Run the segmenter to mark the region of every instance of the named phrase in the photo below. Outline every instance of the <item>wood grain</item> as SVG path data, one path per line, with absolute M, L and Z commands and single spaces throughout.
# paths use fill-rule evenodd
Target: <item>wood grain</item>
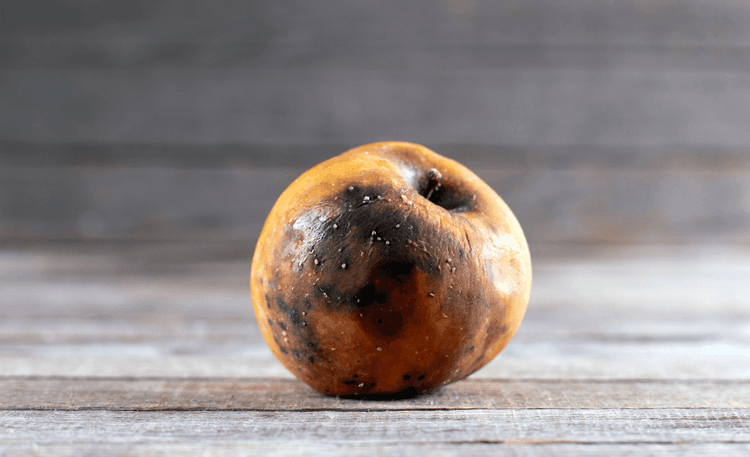
M 709 349 L 698 357 L 686 357 L 692 348 L 679 346 L 649 357 L 647 347 L 645 351 L 621 351 L 626 356 L 624 360 L 617 359 L 617 354 L 606 354 L 606 348 L 588 345 L 579 347 L 580 352 L 566 358 L 566 353 L 525 353 L 520 356 L 510 356 L 510 347 L 485 367 L 474 374 L 474 378 L 549 379 L 594 379 L 601 380 L 674 379 L 743 380 L 748 378 L 747 348 L 740 348 L 732 354 L 715 354 Z M 111 348 L 84 346 L 55 356 L 27 356 L 21 355 L 0 357 L 0 371 L 9 375 L 32 376 L 99 376 L 112 377 L 135 376 L 169 376 L 186 378 L 211 376 L 292 378 L 291 374 L 271 354 L 265 347 L 257 347 L 258 355 L 216 356 L 157 356 L 140 348 L 113 354 Z M 514 346 L 521 346 L 515 340 Z
M 747 356 L 750 351 L 745 294 L 746 257 L 742 250 L 711 247 L 544 247 L 535 263 L 538 295 L 513 343 L 493 363 L 468 380 L 447 387 L 434 394 L 407 401 L 375 402 L 323 397 L 290 377 L 259 340 L 246 301 L 244 255 L 229 244 L 195 246 L 121 243 L 38 245 L 4 251 L 0 259 L 4 301 L 0 347 L 0 450 L 7 455 L 131 455 L 226 455 L 237 453 L 272 455 L 403 455 L 403 451 L 448 455 L 484 455 L 505 452 L 521 455 L 686 455 L 744 455 L 750 447 Z M 661 289 L 665 295 L 645 299 Z M 152 303 L 138 309 L 132 303 Z
M 82 442 L 101 445 L 121 443 L 202 445 L 243 444 L 264 444 L 293 446 L 299 449 L 324 442 L 342 445 L 417 444 L 439 448 L 441 444 L 513 444 L 522 445 L 569 444 L 651 445 L 662 444 L 748 444 L 750 440 L 747 409 L 722 410 L 642 409 L 602 410 L 541 409 L 537 410 L 352 411 L 271 412 L 239 411 L 210 411 L 140 412 L 120 411 L 1 411 L 0 416 L 3 425 L 0 442 L 6 445 L 51 444 Z
M 612 443 L 537 441 L 527 440 L 503 442 L 484 441 L 451 443 L 338 443 L 333 440 L 321 439 L 314 442 L 295 444 L 228 442 L 218 444 L 190 443 L 179 441 L 168 443 L 100 443 L 50 444 L 34 441 L 22 444 L 2 444 L 2 449 L 7 455 L 64 456 L 76 457 L 80 456 L 117 455 L 142 457 L 161 456 L 190 456 L 199 455 L 209 457 L 247 455 L 286 457 L 305 455 L 336 457 L 344 455 L 348 457 L 395 456 L 426 454 L 442 457 L 453 456 L 482 456 L 504 454 L 516 456 L 570 456 L 599 457 L 603 456 L 624 457 L 635 455 L 647 457 L 676 456 L 694 456 L 745 457 L 750 449 L 750 445 L 739 442 L 694 442 L 658 443 L 628 442 Z
M 299 171 L 351 147 L 371 141 L 400 139 L 426 143 L 483 173 L 510 204 L 533 242 L 706 242 L 747 243 L 750 224 L 747 210 L 750 79 L 750 9 L 740 0 L 669 0 L 618 2 L 570 0 L 440 2 L 415 6 L 389 0 L 383 7 L 333 0 L 324 9 L 297 2 L 286 8 L 267 1 L 224 0 L 211 8 L 168 0 L 93 7 L 83 2 L 64 6 L 45 0 L 7 6 L 0 37 L 0 238 L 48 238 L 253 239 L 275 198 Z M 185 173 L 185 167 L 212 168 L 204 173 Z M 619 174 L 624 169 L 644 174 Z
M 29 245 L 0 253 L 0 293 L 4 303 L 0 311 L 0 372 L 8 375 L 61 376 L 291 377 L 274 358 L 257 332 L 247 287 L 248 252 L 231 243 L 183 243 L 163 244 L 123 242 L 119 244 L 93 243 Z M 603 246 L 595 247 L 547 245 L 532 250 L 535 276 L 531 304 L 518 334 L 500 356 L 474 376 L 485 378 L 540 379 L 688 379 L 739 380 L 750 378 L 747 356 L 750 352 L 750 329 L 746 324 L 750 308 L 748 254 L 743 249 L 705 246 Z
M 0 93 L 7 111 L 1 125 L 10 140 L 26 141 L 44 138 L 46 142 L 131 142 L 192 144 L 241 143 L 304 144 L 335 141 L 355 145 L 395 139 L 417 142 L 533 145 L 659 146 L 666 145 L 746 148 L 750 135 L 741 120 L 750 115 L 750 75 L 744 72 L 702 71 L 639 71 L 516 69 L 491 71 L 471 70 L 442 73 L 377 72 L 365 70 L 304 70 L 292 72 L 262 69 L 223 69 L 207 70 L 151 69 L 118 71 L 62 70 L 52 73 L 42 70 L 0 70 Z M 71 115 L 70 99 L 81 109 L 77 116 Z
M 291 377 L 290 373 L 278 363 L 260 337 L 253 318 L 233 318 L 224 310 L 225 318 L 217 319 L 142 314 L 131 319 L 107 319 L 97 314 L 91 318 L 0 319 L 0 372 L 7 375 L 105 376 L 246 377 Z M 620 319 L 604 318 L 598 321 L 595 313 L 586 314 L 586 309 L 562 306 L 531 310 L 511 344 L 492 362 L 473 376 L 485 378 L 544 379 L 721 379 L 741 380 L 750 377 L 750 369 L 746 362 L 750 346 L 745 314 L 728 314 L 724 317 L 703 317 L 699 320 L 665 319 L 658 315 L 639 319 L 623 313 Z M 621 309 L 609 308 L 610 312 L 619 313 Z M 568 317 L 556 320 L 562 314 Z
M 750 408 L 750 381 L 670 380 L 619 380 L 603 381 L 581 380 L 527 380 L 469 379 L 444 387 L 435 393 L 406 400 L 381 401 L 340 399 L 321 395 L 299 381 L 274 378 L 185 379 L 136 377 L 130 378 L 92 378 L 0 377 L 0 410 L 39 410 L 176 411 L 372 411 L 473 410 L 600 409 L 658 409 L 673 408 L 723 410 Z
M 0 54 L 3 66 L 25 65 L 104 66 L 185 65 L 194 66 L 246 62 L 269 65 L 338 61 L 331 57 L 343 53 L 350 60 L 359 56 L 346 54 L 351 47 L 361 46 L 363 55 L 385 48 L 425 50 L 437 46 L 526 45 L 530 44 L 606 46 L 610 45 L 671 47 L 689 53 L 695 46 L 715 46 L 719 51 L 750 45 L 747 32 L 750 15 L 745 4 L 731 0 L 702 1 L 661 0 L 610 3 L 593 0 L 542 0 L 504 4 L 481 0 L 469 3 L 451 2 L 408 5 L 391 0 L 378 5 L 332 0 L 323 8 L 296 1 L 281 7 L 270 1 L 257 1 L 251 6 L 235 0 L 220 0 L 209 6 L 193 5 L 187 9 L 179 1 L 141 2 L 118 2 L 98 9 L 77 1 L 68 6 L 37 0 L 7 7 L 1 37 L 5 43 L 28 45 L 27 49 L 48 52 Z M 45 8 L 49 15 L 41 18 L 37 8 Z M 426 64 L 422 60 L 410 63 L 414 66 Z M 41 43 L 47 48 L 32 47 Z

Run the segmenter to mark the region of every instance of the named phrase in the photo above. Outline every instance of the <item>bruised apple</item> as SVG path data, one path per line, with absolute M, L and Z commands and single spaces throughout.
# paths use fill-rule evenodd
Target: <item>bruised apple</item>
M 268 216 L 255 249 L 250 280 L 254 308 L 262 334 L 276 357 L 297 377 L 324 394 L 343 396 L 414 396 L 464 378 L 488 363 L 507 345 L 522 321 L 530 296 L 531 264 L 528 246 L 519 223 L 505 202 L 485 183 L 465 167 L 422 146 L 398 141 L 363 145 L 324 162 L 304 173 L 284 191 Z

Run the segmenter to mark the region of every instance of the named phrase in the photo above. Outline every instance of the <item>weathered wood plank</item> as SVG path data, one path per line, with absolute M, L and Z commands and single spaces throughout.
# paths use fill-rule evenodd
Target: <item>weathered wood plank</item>
M 0 411 L 0 443 L 5 445 L 54 444 L 77 442 L 100 444 L 130 443 L 151 444 L 198 444 L 203 445 L 238 444 L 283 444 L 297 446 L 326 442 L 344 445 L 374 445 L 386 442 L 393 444 L 460 444 L 483 443 L 510 444 L 686 444 L 750 444 L 750 425 L 747 409 L 721 410 L 666 409 L 646 410 L 637 409 L 605 410 L 538 409 L 534 410 L 350 411 L 184 411 L 162 412 L 95 411 Z
M 7 375 L 32 376 L 113 376 L 152 377 L 157 376 L 190 377 L 220 376 L 225 377 L 271 377 L 292 379 L 293 375 L 280 364 L 264 345 L 245 350 L 251 351 L 257 349 L 258 355 L 236 355 L 207 357 L 156 355 L 142 350 L 117 353 L 96 347 L 81 347 L 76 355 L 62 354 L 51 356 L 10 356 L 0 357 L 0 373 Z M 545 367 L 547 373 L 551 373 L 549 367 Z M 100 352 L 96 354 L 98 348 Z
M 109 376 L 189 376 L 291 377 L 288 371 L 278 363 L 260 337 L 256 323 L 250 318 L 202 319 L 176 316 L 142 315 L 134 320 L 97 318 L 87 319 L 4 319 L 0 321 L 0 372 L 8 375 Z M 625 315 L 619 319 L 603 318 L 599 323 L 595 317 L 605 310 L 585 314 L 586 308 L 563 307 L 531 310 L 512 343 L 495 360 L 473 376 L 482 378 L 615 379 L 663 378 L 668 379 L 746 379 L 749 375 L 750 337 L 746 323 L 747 316 L 727 314 L 725 318 L 702 318 L 694 321 L 650 316 L 644 321 Z M 609 312 L 618 313 L 618 308 L 608 308 Z M 567 313 L 568 317 L 554 318 Z
M 511 344 L 492 362 L 473 376 L 478 378 L 611 379 L 747 379 L 750 375 L 750 341 L 745 316 L 728 314 L 725 319 L 669 320 L 660 321 L 658 316 L 644 322 L 625 316 L 619 321 L 604 319 L 597 324 L 595 314 L 587 315 L 584 308 L 563 307 L 552 311 L 548 320 L 537 320 L 535 315 L 529 315 Z M 275 359 L 259 336 L 256 324 L 250 319 L 243 319 L 231 324 L 206 320 L 187 320 L 141 316 L 158 324 L 144 326 L 121 320 L 104 321 L 70 320 L 55 323 L 34 319 L 25 320 L 22 328 L 10 321 L 2 326 L 4 337 L 0 344 L 0 372 L 7 375 L 110 376 L 166 376 L 291 377 L 290 373 Z M 567 311 L 570 317 L 555 322 L 554 317 Z
M 549 352 L 553 345 L 546 346 L 547 353 L 524 351 L 522 355 L 512 354 L 512 348 L 522 348 L 521 344 L 515 340 L 507 349 L 489 364 L 474 374 L 472 378 L 541 379 L 680 379 L 743 380 L 749 377 L 747 349 L 731 354 L 721 353 L 717 355 L 708 350 L 698 357 L 685 356 L 693 347 L 677 346 L 654 356 L 649 356 L 648 349 L 642 351 L 624 350 L 620 353 L 610 353 L 597 346 L 581 345 L 575 354 Z M 0 372 L 7 375 L 32 376 L 103 376 L 108 377 L 145 376 L 202 377 L 208 376 L 293 378 L 291 374 L 275 359 L 266 347 L 257 346 L 258 355 L 243 354 L 226 356 L 158 356 L 140 349 L 114 352 L 110 348 L 84 347 L 67 354 L 40 356 L 0 356 Z
M 221 332 L 237 333 L 229 319 L 253 319 L 248 284 L 251 252 L 255 241 L 154 243 L 122 240 L 113 242 L 77 241 L 15 243 L 0 250 L 0 315 L 7 320 L 2 324 L 5 332 L 28 332 L 39 326 L 58 333 L 82 324 L 78 319 L 93 319 L 92 325 L 103 325 L 102 330 L 111 331 L 118 325 L 140 325 L 142 333 L 151 326 L 173 328 L 196 319 L 210 325 L 227 325 Z M 747 330 L 742 323 L 750 306 L 750 252 L 746 246 L 698 245 L 560 245 L 539 243 L 532 246 L 534 277 L 532 300 L 523 329 L 533 323 L 550 322 L 550 329 L 563 330 L 554 324 L 565 321 L 577 324 L 569 330 L 584 333 L 597 329 L 618 334 L 613 325 L 652 325 L 649 330 L 674 331 L 704 328 L 697 333 L 709 332 L 708 340 L 727 329 Z M 108 324 L 103 318 L 121 321 Z M 149 315 L 159 320 L 148 323 Z M 41 319 L 25 323 L 28 318 Z
M 202 317 L 142 313 L 129 319 L 116 315 L 107 320 L 101 316 L 70 318 L 57 317 L 43 318 L 8 318 L 0 320 L 0 354 L 31 355 L 45 355 L 45 349 L 62 353 L 63 348 L 103 345 L 150 345 L 163 348 L 158 352 L 164 355 L 210 355 L 235 352 L 234 346 L 253 346 L 263 342 L 254 319 L 250 316 Z M 677 344 L 690 345 L 697 350 L 705 346 L 721 344 L 743 347 L 750 344 L 750 331 L 744 323 L 735 319 L 746 319 L 748 315 L 738 314 L 692 322 L 684 320 L 681 316 L 661 320 L 656 316 L 640 319 L 626 315 L 617 320 L 604 318 L 597 323 L 596 316 L 584 316 L 576 323 L 576 315 L 556 321 L 553 317 L 566 312 L 584 313 L 583 309 L 569 306 L 554 307 L 542 305 L 541 309 L 530 311 L 514 341 L 523 341 L 522 345 L 548 344 L 570 345 L 593 344 L 601 349 L 609 345 L 625 345 L 650 347 L 655 350 Z M 203 346 L 192 351 L 188 350 L 189 346 Z M 609 311 L 616 311 L 617 307 L 609 307 Z M 551 316 L 542 316 L 547 311 Z
M 32 171 L 40 173 L 57 168 L 57 173 L 95 172 L 116 169 L 175 169 L 185 172 L 194 172 L 198 169 L 267 169 L 284 168 L 300 173 L 323 161 L 361 144 L 361 141 L 334 143 L 329 142 L 272 144 L 249 143 L 235 144 L 224 143 L 207 145 L 130 142 L 125 143 L 12 141 L 0 139 L 0 166 L 22 173 Z M 616 146 L 589 144 L 557 144 L 553 145 L 517 144 L 442 143 L 431 141 L 424 145 L 479 172 L 494 170 L 514 171 L 574 169 L 617 170 L 674 172 L 717 171 L 747 171 L 750 167 L 749 147 L 732 145 L 687 145 L 678 143 L 655 145 L 621 144 Z
M 450 72 L 468 70 L 540 69 L 637 70 L 705 71 L 750 72 L 750 44 L 716 43 L 671 44 L 649 43 L 633 44 L 584 42 L 567 44 L 530 42 L 518 43 L 490 43 L 480 42 L 429 44 L 417 43 L 381 44 L 349 42 L 343 43 L 285 43 L 182 41 L 167 43 L 156 41 L 128 43 L 127 48 L 138 47 L 137 54 L 128 59 L 125 45 L 105 38 L 100 40 L 32 41 L 0 41 L 0 65 L 5 69 L 59 69 L 126 70 L 151 68 L 224 69 L 261 68 L 294 72 L 313 68 L 356 69 L 374 71 Z M 163 52 L 169 46 L 170 53 Z M 262 48 L 264 52 L 253 52 Z
M 231 244 L 157 244 L 124 242 L 116 245 L 96 243 L 45 245 L 0 253 L 0 373 L 11 375 L 105 376 L 290 377 L 261 340 L 252 312 L 247 286 L 249 263 L 246 252 Z M 531 305 L 516 337 L 498 358 L 474 376 L 487 378 L 602 379 L 747 379 L 750 375 L 750 328 L 746 323 L 750 317 L 750 272 L 747 252 L 736 248 L 673 246 L 567 247 L 546 245 L 532 250 L 535 274 Z
M 269 143 L 274 144 L 344 143 L 354 145 L 375 141 L 402 139 L 416 142 L 497 144 L 514 146 L 577 145 L 581 144 L 607 147 L 681 145 L 689 147 L 734 147 L 745 150 L 750 141 L 750 133 L 742 121 L 750 115 L 750 75 L 744 72 L 647 70 L 636 71 L 519 69 L 442 72 L 379 72 L 364 70 L 307 70 L 290 72 L 260 69 L 192 70 L 171 69 L 111 70 L 0 70 L 0 96 L 4 101 L 0 115 L 0 127 L 8 140 L 60 142 L 215 144 Z
M 222 0 L 208 5 L 192 4 L 188 7 L 176 0 L 154 2 L 118 2 L 95 8 L 86 2 L 72 1 L 63 5 L 52 1 L 38 0 L 7 5 L 1 38 L 14 41 L 81 42 L 101 41 L 101 50 L 88 58 L 94 59 L 109 55 L 122 61 L 151 62 L 179 53 L 178 43 L 256 44 L 244 53 L 263 55 L 269 44 L 309 44 L 310 50 L 324 45 L 352 43 L 413 46 L 437 43 L 576 43 L 605 45 L 614 43 L 637 45 L 647 43 L 685 47 L 697 44 L 736 46 L 750 43 L 747 31 L 750 23 L 750 13 L 745 3 L 731 0 L 664 0 L 617 2 L 590 0 L 541 0 L 503 4 L 487 0 L 477 0 L 470 3 L 441 2 L 408 5 L 394 0 L 374 4 L 329 0 L 324 8 L 301 1 L 290 1 L 281 6 L 271 1 L 256 1 L 251 5 L 235 0 Z M 292 54 L 284 57 L 303 59 L 303 55 Z M 147 44 L 160 45 L 148 52 Z
M 252 411 L 340 411 L 505 409 L 512 410 L 547 409 L 666 409 L 675 408 L 720 410 L 750 408 L 750 381 L 670 380 L 622 380 L 602 381 L 469 379 L 445 387 L 434 393 L 406 400 L 381 401 L 355 400 L 326 397 L 314 391 L 299 381 L 274 378 L 235 379 L 119 378 L 0 377 L 0 410 L 56 410 L 161 411 L 202 410 L 211 411 L 239 410 Z
M 6 167 L 0 169 L 0 237 L 10 240 L 21 238 L 120 238 L 172 241 L 187 240 L 247 240 L 242 251 L 249 255 L 267 214 L 283 190 L 305 170 L 297 168 L 231 168 L 183 170 L 171 167 L 42 169 Z M 750 170 L 719 167 L 715 169 L 630 170 L 585 168 L 567 169 L 495 169 L 487 162 L 476 173 L 498 192 L 513 209 L 531 243 L 577 242 L 582 243 L 675 243 L 679 242 L 732 243 L 750 243 L 750 214 L 746 209 L 750 186 Z
M 750 444 L 740 443 L 619 443 L 615 444 L 560 442 L 537 442 L 530 440 L 499 442 L 482 441 L 455 443 L 348 443 L 344 445 L 326 440 L 300 444 L 286 443 L 282 444 L 268 443 L 263 444 L 234 442 L 217 444 L 187 443 L 183 442 L 143 444 L 129 443 L 96 443 L 52 444 L 33 442 L 29 444 L 0 445 L 0 449 L 8 456 L 25 455 L 64 457 L 115 455 L 143 457 L 158 456 L 194 456 L 217 457 L 243 455 L 286 457 L 309 455 L 325 457 L 358 457 L 418 455 L 425 454 L 438 457 L 465 456 L 511 455 L 520 457 L 535 456 L 546 457 L 550 456 L 617 457 L 629 457 L 635 455 L 646 457 L 687 456 L 746 457 L 750 449 Z

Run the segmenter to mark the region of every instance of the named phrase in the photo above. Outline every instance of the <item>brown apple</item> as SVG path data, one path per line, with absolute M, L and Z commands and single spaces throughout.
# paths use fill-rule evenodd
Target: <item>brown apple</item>
M 284 191 L 268 216 L 255 249 L 250 280 L 254 308 L 260 329 L 273 354 L 297 377 L 324 394 L 343 396 L 408 396 L 427 392 L 464 378 L 488 363 L 506 346 L 519 327 L 529 301 L 532 266 L 528 246 L 519 223 L 505 202 L 485 183 L 465 167 L 422 146 L 398 141 L 363 145 L 324 162 L 304 173 Z

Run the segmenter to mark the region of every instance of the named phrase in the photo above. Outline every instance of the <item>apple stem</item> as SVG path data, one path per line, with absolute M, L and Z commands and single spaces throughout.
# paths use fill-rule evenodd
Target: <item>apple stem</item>
M 428 172 L 428 177 L 429 181 L 425 190 L 425 198 L 429 201 L 434 191 L 438 189 L 441 185 L 440 178 L 441 180 L 441 174 L 434 168 Z

